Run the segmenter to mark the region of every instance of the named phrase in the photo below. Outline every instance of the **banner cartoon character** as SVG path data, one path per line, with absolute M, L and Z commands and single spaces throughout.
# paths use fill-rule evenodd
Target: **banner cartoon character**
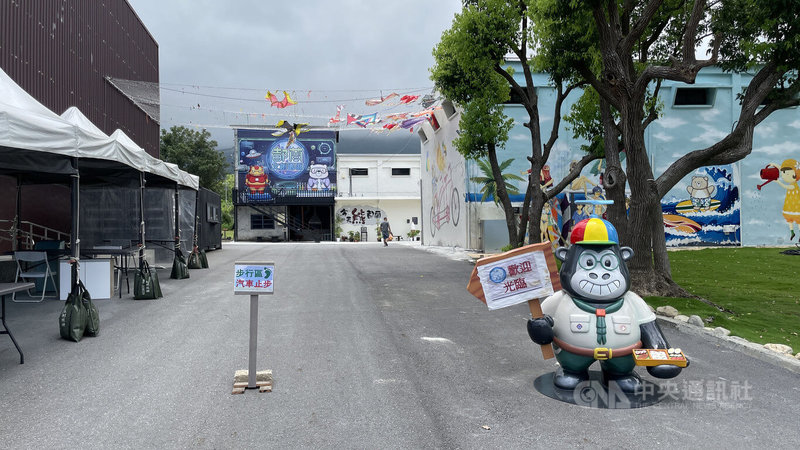
M 263 194 L 268 183 L 268 177 L 262 166 L 254 165 L 250 166 L 249 170 L 245 178 L 245 182 L 249 189 L 251 194 Z
M 328 169 L 326 165 L 322 164 L 312 164 L 309 165 L 309 177 L 307 185 L 309 190 L 326 190 L 330 188 L 331 183 L 328 177 Z

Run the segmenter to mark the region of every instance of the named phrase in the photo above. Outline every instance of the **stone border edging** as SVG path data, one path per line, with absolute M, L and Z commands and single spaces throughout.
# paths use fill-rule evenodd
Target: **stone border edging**
M 739 351 L 747 355 L 774 365 L 782 367 L 796 373 L 800 374 L 800 361 L 792 356 L 783 354 L 764 348 L 762 344 L 757 344 L 737 336 L 722 336 L 706 330 L 706 329 L 664 316 L 660 315 L 656 315 L 658 321 L 662 324 L 666 324 L 680 331 L 691 335 L 704 337 L 721 345 L 732 350 Z

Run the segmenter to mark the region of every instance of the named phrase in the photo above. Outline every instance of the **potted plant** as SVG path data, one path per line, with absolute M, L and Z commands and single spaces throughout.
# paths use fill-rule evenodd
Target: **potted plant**
M 342 216 L 336 214 L 335 219 L 334 232 L 334 236 L 337 236 L 337 240 L 340 235 L 343 242 L 344 238 L 342 226 L 343 220 Z
M 350 242 L 354 242 L 355 240 L 356 233 L 352 230 L 348 231 L 349 240 Z
M 419 235 L 420 231 L 418 230 L 410 230 L 407 234 L 407 235 L 411 241 L 420 239 L 417 236 Z

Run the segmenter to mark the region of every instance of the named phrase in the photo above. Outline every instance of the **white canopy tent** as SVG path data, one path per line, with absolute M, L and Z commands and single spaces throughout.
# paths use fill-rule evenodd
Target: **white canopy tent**
M 60 116 L 45 107 L 19 86 L 0 68 L 0 150 L 0 168 L 24 166 L 24 155 L 17 151 L 23 150 L 80 159 L 89 158 L 116 162 L 137 170 L 172 180 L 181 185 L 195 190 L 199 188 L 199 178 L 149 155 L 122 131 L 117 129 L 110 137 L 106 135 L 90 121 L 76 107 L 71 107 Z M 31 168 L 46 172 L 47 168 L 37 164 Z
M 76 108 L 71 107 L 60 116 L 49 110 L 16 84 L 4 71 L 0 68 L 0 175 L 16 176 L 18 188 L 17 215 L 14 220 L 19 220 L 19 195 L 20 183 L 54 183 L 72 185 L 72 236 L 71 249 L 73 258 L 79 257 L 79 219 L 78 209 L 81 178 L 85 181 L 99 179 L 106 172 L 123 173 L 127 180 L 137 179 L 136 184 L 144 185 L 144 178 L 162 186 L 172 185 L 175 192 L 181 187 L 196 191 L 199 187 L 199 178 L 179 169 L 176 165 L 167 163 L 150 156 L 121 130 L 117 130 L 108 137 Z

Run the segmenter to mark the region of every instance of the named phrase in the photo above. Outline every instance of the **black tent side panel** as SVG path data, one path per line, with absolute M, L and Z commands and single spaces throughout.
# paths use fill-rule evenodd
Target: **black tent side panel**
M 198 203 L 197 214 L 199 218 L 198 223 L 198 245 L 199 249 L 210 250 L 222 248 L 221 211 L 221 200 L 218 194 L 210 190 L 200 187 L 198 194 Z

